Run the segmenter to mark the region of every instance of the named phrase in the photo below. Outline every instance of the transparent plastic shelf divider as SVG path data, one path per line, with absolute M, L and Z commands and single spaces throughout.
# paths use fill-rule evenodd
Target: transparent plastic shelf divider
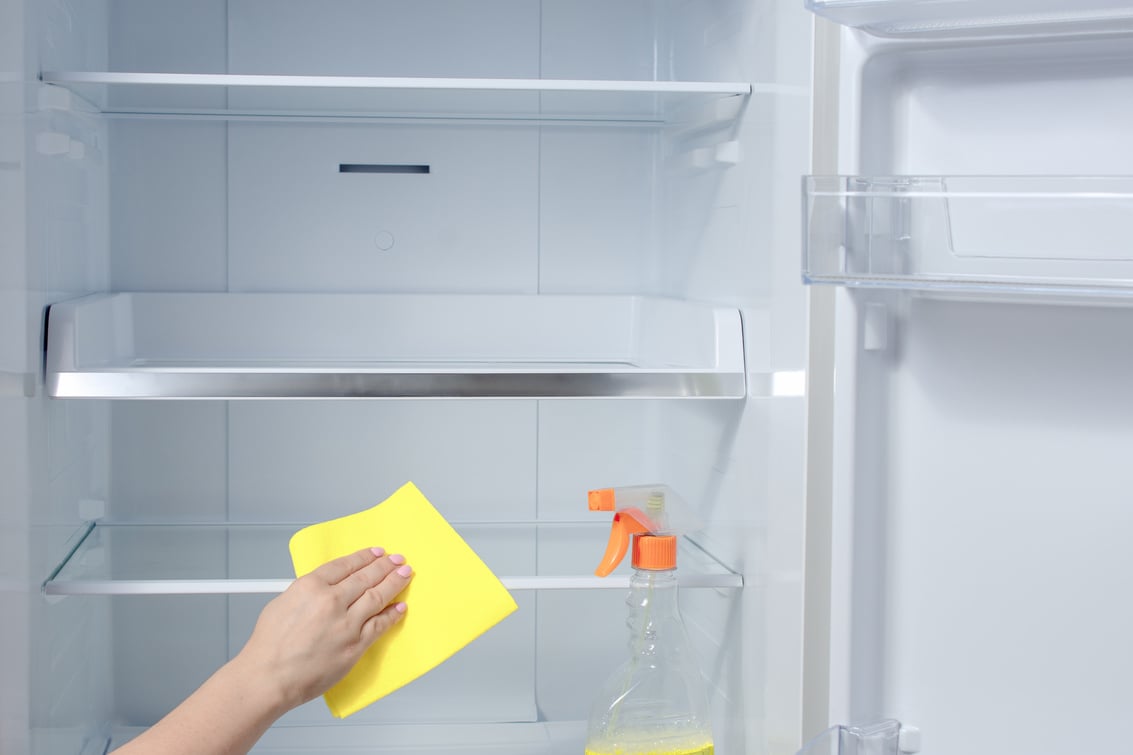
M 384 77 L 74 71 L 48 71 L 40 75 L 42 82 L 65 87 L 105 113 L 236 116 L 273 115 L 409 118 L 457 118 L 663 122 L 680 118 L 679 114 L 699 103 L 748 96 L 753 86 L 745 82 L 472 78 L 406 78 Z
M 869 287 L 887 287 L 985 293 L 1059 294 L 1093 297 L 1133 297 L 1133 176 L 1106 177 L 812 176 L 804 179 L 804 277 L 807 282 Z
M 862 28 L 880 36 L 997 34 L 1002 35 L 1043 35 L 1090 32 L 1110 33 L 1133 30 L 1133 8 L 1127 0 L 950 0 L 946 2 L 926 2 L 918 0 L 807 0 L 807 8 L 842 25 Z
M 532 722 L 470 724 L 355 724 L 340 722 L 330 725 L 295 726 L 278 724 L 267 731 L 251 751 L 255 755 L 268 755 L 272 753 L 332 753 L 337 752 L 386 754 L 443 755 L 558 755 L 567 752 L 581 752 L 586 736 L 586 721 Z M 111 731 L 113 747 L 119 747 L 143 732 L 143 727 L 116 727 Z
M 624 296 L 283 294 L 146 294 L 98 295 L 52 305 L 49 314 L 46 363 L 48 396 L 73 398 L 743 398 L 746 391 L 742 327 L 738 309 L 667 299 Z
M 153 595 L 270 594 L 284 591 L 294 577 L 288 549 L 289 538 L 303 525 L 219 524 L 99 524 L 92 527 L 43 585 L 45 595 Z M 522 523 L 454 523 L 454 527 L 510 590 L 625 590 L 629 584 L 628 561 L 608 578 L 594 577 L 593 571 L 604 551 L 610 523 Z M 742 588 L 744 579 L 689 540 L 681 540 L 679 552 L 680 584 L 686 588 Z

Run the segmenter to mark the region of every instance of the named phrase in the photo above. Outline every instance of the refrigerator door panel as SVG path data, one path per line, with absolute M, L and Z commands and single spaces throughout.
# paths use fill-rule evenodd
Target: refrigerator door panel
M 806 0 L 807 8 L 838 23 L 865 29 L 879 36 L 907 36 L 946 37 L 980 35 L 1024 35 L 1038 33 L 1070 33 L 1129 30 L 1133 12 L 1124 0 L 1086 0 L 1069 4 L 1066 0 L 950 0 L 942 2 L 926 2 L 918 0 Z
M 828 696 L 820 703 L 831 725 L 893 719 L 920 729 L 925 753 L 1061 752 L 1081 747 L 1085 734 L 1119 727 L 1131 700 L 1122 680 L 1130 673 L 1125 637 L 1133 626 L 1133 613 L 1117 596 L 1133 561 L 1123 544 L 1133 531 L 1125 494 L 1133 480 L 1123 457 L 1133 408 L 1125 386 L 1133 375 L 1133 350 L 1121 334 L 1129 330 L 1127 253 L 1115 242 L 1133 159 L 1122 125 L 1131 119 L 1125 35 L 1068 35 L 1083 28 L 1064 18 L 1060 24 L 1006 34 L 888 35 L 845 29 L 839 34 L 841 71 L 826 90 L 840 111 L 837 172 L 849 176 L 847 192 L 816 193 L 806 232 L 839 289 L 831 327 L 836 327 L 833 490 L 830 521 Z M 895 22 L 915 6 L 896 2 L 873 4 Z M 1069 187 L 1071 181 L 1094 182 L 1095 191 Z M 937 202 L 946 212 L 922 212 L 925 202 Z M 940 256 L 922 256 L 934 244 Z
M 832 709 L 849 722 L 892 716 L 922 729 L 927 751 L 993 752 L 1016 748 L 1055 753 L 1079 743 L 1083 730 L 1097 730 L 1119 720 L 1126 705 L 1124 634 L 1131 628 L 1133 614 L 1117 596 L 1131 560 L 1124 546 L 1133 523 L 1123 499 L 1131 481 L 1121 441 L 1132 409 L 1123 386 L 1131 376 L 1133 354 L 1111 346 L 1128 325 L 1125 309 L 940 301 L 922 297 L 868 302 L 843 300 L 844 313 L 878 307 L 891 316 L 895 335 L 883 349 L 860 349 L 852 376 L 839 384 L 839 395 L 855 397 L 855 417 L 842 413 L 837 441 L 848 459 L 835 496 L 835 590 L 834 648 L 841 671 L 832 681 Z M 1043 727 L 1026 725 L 1038 717 Z

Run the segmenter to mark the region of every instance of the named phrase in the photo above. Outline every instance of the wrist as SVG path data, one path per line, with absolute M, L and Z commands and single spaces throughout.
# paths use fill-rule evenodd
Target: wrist
M 237 688 L 241 690 L 246 701 L 274 720 L 304 701 L 291 699 L 292 696 L 286 686 L 280 682 L 271 668 L 248 657 L 245 651 L 241 651 L 222 668 L 222 672 L 230 676 Z

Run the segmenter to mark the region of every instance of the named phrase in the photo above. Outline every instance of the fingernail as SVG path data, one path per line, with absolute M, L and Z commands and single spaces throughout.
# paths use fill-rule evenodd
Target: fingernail
M 395 605 L 395 610 L 400 613 L 405 613 L 407 609 L 407 604 L 404 602 L 400 602 Z
M 374 547 L 370 549 L 374 556 L 379 558 L 383 556 L 385 552 L 384 548 L 378 547 Z
M 401 565 L 405 563 L 405 559 L 403 555 L 399 554 L 394 554 L 389 557 L 390 561 L 396 565 Z
M 412 568 L 408 565 L 403 565 L 396 570 L 399 575 L 403 577 L 409 577 L 412 573 Z

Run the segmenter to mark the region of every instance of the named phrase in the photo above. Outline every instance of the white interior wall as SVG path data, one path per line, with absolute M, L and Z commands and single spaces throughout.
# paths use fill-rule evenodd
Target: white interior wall
M 669 64 L 673 77 L 751 81 L 755 89 L 739 121 L 670 132 L 663 145 L 662 289 L 674 295 L 736 304 L 743 313 L 749 397 L 743 404 L 670 404 L 661 416 L 662 463 L 675 487 L 700 507 L 709 526 L 697 538 L 745 576 L 745 588 L 738 602 L 708 591 L 687 591 L 682 597 L 702 661 L 713 682 L 719 751 L 792 752 L 798 747 L 801 728 L 801 681 L 803 510 L 805 399 L 789 378 L 805 371 L 806 294 L 799 277 L 799 177 L 808 172 L 810 102 L 811 16 L 796 2 L 743 3 L 738 0 L 718 3 L 676 2 L 670 10 L 674 36 Z M 774 374 L 770 388 L 759 379 Z
M 12 249 L 24 262 L 7 282 L 18 287 L 26 308 L 23 317 L 11 324 L 23 331 L 4 340 L 25 351 L 23 371 L 34 378 L 21 393 L 4 400 L 18 402 L 18 421 L 4 430 L 19 433 L 12 439 L 22 450 L 12 456 L 19 469 L 13 476 L 14 490 L 27 508 L 30 536 L 29 612 L 21 617 L 31 639 L 26 661 L 34 672 L 21 692 L 29 713 L 33 737 L 12 752 L 78 752 L 89 737 L 97 736 L 113 705 L 107 693 L 111 678 L 110 611 L 106 602 L 80 599 L 47 602 L 38 592 L 39 584 L 64 555 L 81 522 L 80 507 L 84 501 L 104 501 L 108 495 L 109 409 L 99 401 L 81 405 L 47 401 L 36 389 L 40 367 L 43 310 L 51 302 L 107 289 L 109 277 L 107 198 L 107 128 L 99 118 L 61 107 L 54 99 L 40 99 L 41 87 L 31 82 L 42 67 L 105 66 L 106 56 L 105 4 L 52 1 L 26 4 L 26 14 L 13 29 L 27 33 L 23 75 L 16 77 L 23 120 L 18 156 L 12 166 L 20 177 L 25 232 Z
M 539 136 L 534 130 L 474 126 L 385 125 L 375 126 L 233 123 L 228 126 L 228 289 L 234 291 L 352 291 L 534 293 L 538 275 L 539 209 Z M 341 163 L 429 165 L 429 174 L 340 174 Z
M 163 3 L 115 2 L 114 65 L 117 69 L 626 78 L 666 77 L 750 80 L 800 88 L 785 95 L 756 95 L 742 124 L 666 138 L 646 127 L 265 124 L 115 120 L 112 178 L 115 290 L 432 290 L 659 293 L 730 302 L 750 310 L 747 338 L 761 365 L 801 369 L 801 293 L 795 284 L 778 300 L 772 281 L 797 280 L 796 227 L 776 218 L 797 213 L 796 180 L 805 151 L 807 15 L 789 6 L 643 2 L 572 2 L 461 4 L 342 3 L 352 22 L 322 5 L 230 2 L 227 23 L 217 2 L 189 20 Z M 744 693 L 733 655 L 739 642 L 752 649 L 742 668 L 751 679 L 776 666 L 775 689 L 791 689 L 798 588 L 789 544 L 771 559 L 762 544 L 795 542 L 801 474 L 800 398 L 770 405 L 583 402 L 232 404 L 124 404 L 114 406 L 113 514 L 123 519 L 321 519 L 355 510 L 412 476 L 442 508 L 475 504 L 480 516 L 579 519 L 586 488 L 669 478 L 712 514 L 710 538 L 738 569 L 760 565 L 741 612 L 732 595 L 685 595 L 701 618 L 692 629 L 715 684 L 722 747 L 792 736 L 763 728 L 767 701 L 794 716 L 789 696 Z M 523 665 L 542 717 L 583 718 L 589 701 L 577 691 L 595 686 L 621 653 L 621 596 L 614 592 L 540 594 L 515 617 L 514 647 L 538 646 L 538 674 Z M 168 662 L 161 647 L 131 641 L 150 622 L 164 620 L 158 601 L 117 606 L 116 642 L 136 655 L 118 666 L 119 709 L 141 724 L 176 699 L 145 699 L 145 669 Z M 194 627 L 228 627 L 233 652 L 262 600 L 202 601 Z M 336 162 L 429 163 L 437 172 L 426 176 L 343 176 L 333 172 Z M 188 691 L 217 660 L 216 642 L 208 641 L 167 679 L 168 689 Z M 740 166 L 689 167 L 693 150 L 744 139 Z M 518 678 L 504 707 L 481 715 L 522 717 L 532 697 Z M 454 686 L 449 709 L 430 688 L 435 716 L 451 715 L 467 696 Z M 787 336 L 772 345 L 763 326 L 769 309 Z M 397 719 L 409 715 L 408 703 L 368 715 Z M 295 720 L 317 720 L 326 713 L 314 705 L 292 715 Z M 397 461 L 375 466 L 372 455 L 393 450 Z M 753 200 L 763 209 L 754 218 L 738 209 Z M 378 234 L 395 241 L 391 250 L 375 248 Z M 554 558 L 555 544 L 541 543 L 539 557 Z M 469 664 L 499 662 L 492 649 Z
M 800 10 L 764 3 L 756 11 L 739 4 L 566 2 L 418 5 L 352 3 L 351 16 L 373 22 L 324 25 L 337 16 L 319 5 L 231 2 L 193 3 L 113 0 L 112 70 L 250 71 L 273 54 L 271 34 L 326 32 L 325 46 L 278 44 L 272 72 L 370 73 L 375 54 L 388 75 L 404 62 L 413 74 L 648 78 L 653 75 L 788 82 L 802 69 L 778 69 L 793 48 L 774 39 L 798 41 Z M 660 160 L 669 159 L 655 133 L 639 129 L 576 129 L 545 127 L 539 129 L 534 167 L 529 145 L 501 156 L 538 196 L 538 208 L 503 218 L 506 230 L 474 233 L 473 283 L 491 291 L 517 282 L 544 291 L 656 291 L 727 299 L 744 306 L 767 295 L 763 248 L 785 249 L 785 237 L 760 235 L 785 224 L 743 217 L 735 207 L 742 197 L 791 197 L 769 207 L 797 207 L 782 180 L 794 164 L 766 146 L 738 170 L 675 178 L 698 187 L 674 200 L 658 195 Z M 792 499 L 790 442 L 768 449 L 768 438 L 783 439 L 797 406 L 680 408 L 651 402 L 520 402 L 492 405 L 490 425 L 500 447 L 520 446 L 519 457 L 499 466 L 498 478 L 530 482 L 532 451 L 516 439 L 536 438 L 534 500 L 517 495 L 509 503 L 545 518 L 576 517 L 582 501 L 573 494 L 597 483 L 644 481 L 674 470 L 694 491 L 713 490 L 703 505 L 730 509 L 718 522 L 743 521 L 746 527 L 717 535 L 728 550 L 755 542 L 764 509 L 750 498 L 753 477 L 765 468 L 787 511 Z M 122 290 L 227 290 L 234 269 L 242 286 L 286 287 L 306 283 L 287 274 L 309 249 L 275 257 L 230 226 L 248 207 L 230 191 L 240 180 L 230 160 L 234 128 L 227 123 L 113 121 L 111 288 Z M 278 458 L 264 451 L 246 465 L 232 456 L 231 439 L 265 440 L 264 416 L 239 404 L 115 404 L 111 445 L 80 416 L 89 411 L 97 428 L 105 405 L 58 412 L 54 426 L 64 428 L 79 462 L 60 461 L 61 469 L 93 474 L 95 483 L 63 485 L 56 504 L 68 515 L 75 491 L 108 486 L 98 469 L 110 469 L 111 514 L 118 519 L 225 518 L 233 505 L 272 519 L 277 502 L 234 493 L 233 474 L 271 473 Z M 250 614 L 227 599 L 162 601 L 120 601 L 115 610 L 119 711 L 133 723 L 147 723 L 218 662 L 217 644 L 188 631 L 174 667 L 152 620 L 204 629 L 221 613 Z M 374 493 L 354 487 L 366 461 L 354 454 L 369 443 L 389 447 L 400 440 L 373 428 L 389 410 L 329 411 L 317 409 L 337 446 L 306 451 L 319 460 L 297 468 L 307 491 L 341 491 L 333 505 L 352 508 L 346 497 L 369 500 Z M 539 702 L 548 716 L 575 717 L 578 697 L 551 680 L 584 677 L 562 646 L 562 625 L 594 611 L 620 625 L 620 595 L 539 595 L 538 638 L 549 673 L 539 675 Z M 404 461 L 448 489 L 452 463 L 467 464 L 460 438 L 483 440 L 486 424 L 475 408 L 443 408 L 430 417 L 432 435 L 454 439 L 454 452 L 438 461 L 423 441 L 410 445 Z M 698 627 L 705 648 L 737 642 L 734 604 L 725 598 Z M 778 99 L 745 124 L 764 124 L 759 133 L 791 139 L 801 107 Z M 765 613 L 764 586 L 754 584 L 745 603 L 745 645 L 776 617 Z M 142 702 L 154 659 L 165 660 L 164 697 L 148 707 Z M 320 281 L 327 290 L 356 286 L 359 264 L 374 264 L 372 256 Z M 765 24 L 749 60 L 736 54 L 738 33 Z M 73 50 L 98 49 L 98 24 L 85 21 L 77 26 L 89 32 Z M 275 427 L 310 407 L 264 408 Z M 734 468 L 720 481 L 694 473 L 726 460 Z M 410 262 L 395 285 L 427 285 Z M 323 516 L 323 501 L 297 504 L 305 519 Z M 282 457 L 305 450 L 284 436 L 275 447 Z M 670 32 L 704 28 L 702 38 L 670 41 Z M 778 305 L 787 328 L 793 328 L 795 299 Z M 590 617 L 594 641 L 607 643 L 612 633 Z M 309 219 L 338 223 L 336 202 Z M 43 68 L 103 67 L 45 58 Z M 323 464 L 336 447 L 356 463 Z M 685 219 L 666 227 L 656 220 L 661 210 Z M 497 411 L 528 414 L 498 427 Z M 111 464 L 99 466 L 97 448 L 113 448 Z M 389 270 L 370 278 L 378 291 L 391 280 Z M 737 694 L 735 677 L 720 683 L 721 695 Z M 79 293 L 101 284 L 76 278 L 70 282 Z M 538 229 L 532 249 L 522 249 L 533 220 Z M 706 42 L 712 54 L 680 52 Z M 515 211 L 490 197 L 488 209 Z M 73 260 L 60 269 L 67 276 L 80 269 Z M 381 138 L 397 128 L 364 129 Z M 460 129 L 439 128 L 442 142 Z M 265 154 L 257 167 L 279 167 Z M 763 430 L 769 407 L 775 431 Z M 72 12 L 79 4 L 45 3 Z M 744 661 L 758 671 L 766 658 Z M 70 250 L 83 237 L 72 228 Z M 288 167 L 286 150 L 273 156 Z M 294 53 L 310 49 L 310 61 Z
M 338 124 L 163 121 L 113 120 L 112 204 L 115 290 L 288 290 L 586 292 L 653 290 L 656 133 L 647 128 L 548 127 L 454 124 Z M 584 490 L 614 480 L 656 479 L 656 445 L 637 437 L 658 410 L 654 402 L 412 402 L 124 403 L 114 405 L 112 516 L 127 520 L 311 521 L 357 511 L 412 478 L 451 519 L 585 519 Z M 161 11 L 168 3 L 115 3 L 115 69 L 430 75 L 650 77 L 654 66 L 652 4 L 490 3 L 430 3 L 427 7 L 366 3 L 321 5 L 232 2 L 225 30 L 216 31 L 216 4 L 194 20 Z M 578 719 L 587 714 L 588 699 L 560 681 L 568 675 L 594 687 L 621 652 L 621 595 L 520 595 L 521 612 L 437 673 L 361 715 L 378 720 L 479 720 Z M 263 599 L 115 602 L 115 643 L 125 657 L 116 667 L 118 711 L 126 723 L 145 725 L 199 682 L 204 672 L 242 644 Z M 339 175 L 339 162 L 429 163 L 430 175 Z M 141 636 L 169 622 L 205 639 L 176 651 Z M 326 710 L 318 701 L 289 715 L 290 722 L 326 721 Z M 488 699 L 469 686 L 490 674 L 500 691 Z M 562 633 L 562 623 L 593 612 L 604 606 L 575 633 Z M 152 669 L 163 669 L 163 691 L 152 695 Z M 184 27 L 204 38 L 199 47 L 185 46 Z M 541 543 L 538 557 L 554 559 L 556 543 Z M 389 250 L 374 244 L 381 232 L 395 241 Z M 610 657 L 592 651 L 590 640 L 612 648 Z
M 32 466 L 41 464 L 31 431 L 41 405 L 25 394 L 36 384 L 36 356 L 37 312 L 42 294 L 35 290 L 40 282 L 30 276 L 34 266 L 26 245 L 28 198 L 25 183 L 26 126 L 23 117 L 26 79 L 31 69 L 25 58 L 25 7 L 21 0 L 0 2 L 0 478 L 6 482 L 0 489 L 0 668 L 6 669 L 0 680 L 0 752 L 30 752 L 32 712 L 30 706 L 33 593 L 31 525 L 34 507 L 33 496 L 38 487 Z

